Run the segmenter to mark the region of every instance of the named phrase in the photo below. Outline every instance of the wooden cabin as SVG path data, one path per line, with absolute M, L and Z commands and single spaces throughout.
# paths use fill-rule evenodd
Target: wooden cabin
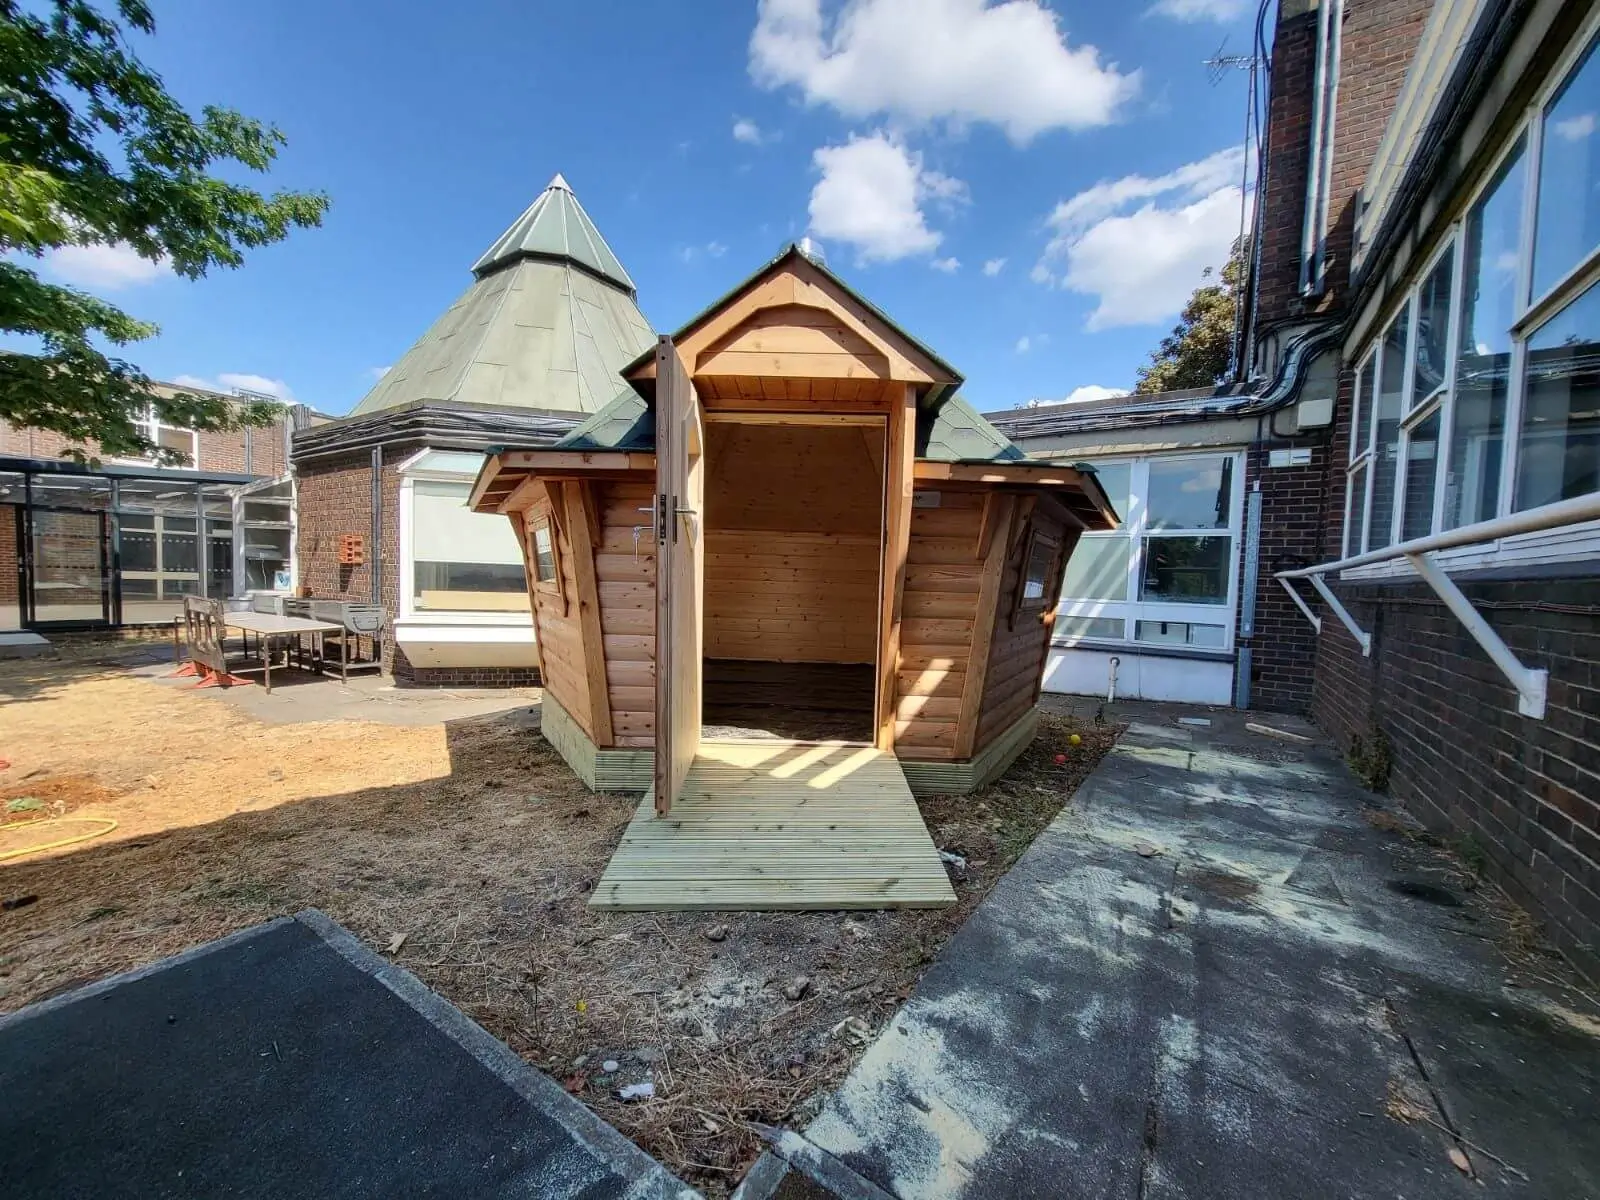
M 501 451 L 487 461 L 471 493 L 475 510 L 507 514 L 523 542 L 544 687 L 543 733 L 592 788 L 649 792 L 594 898 L 618 907 L 837 907 L 946 902 L 954 898 L 911 795 L 970 791 L 998 775 L 1030 741 L 1062 570 L 1082 531 L 1113 528 L 1117 518 L 1092 473 L 1029 462 L 955 393 L 962 377 L 818 263 L 793 248 L 622 371 L 619 397 L 553 448 Z M 685 829 L 726 832 L 733 812 L 743 845 L 722 847 L 745 865 L 708 880 L 704 861 L 662 871 L 676 838 L 706 851 Z M 780 837 L 818 834 L 828 836 L 785 848 Z M 639 878 L 624 877 L 631 842 Z

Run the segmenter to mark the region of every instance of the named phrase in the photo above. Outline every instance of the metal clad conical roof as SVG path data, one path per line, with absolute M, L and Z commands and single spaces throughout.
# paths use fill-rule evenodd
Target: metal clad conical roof
M 481 277 L 523 257 L 569 261 L 633 293 L 635 285 L 561 175 L 557 174 L 539 196 L 472 266 L 473 273 Z
M 417 404 L 508 407 L 591 413 L 609 403 L 621 387 L 620 368 L 655 344 L 655 334 L 637 306 L 633 284 L 560 175 L 475 265 L 472 285 L 449 307 L 352 410 L 352 417 Z

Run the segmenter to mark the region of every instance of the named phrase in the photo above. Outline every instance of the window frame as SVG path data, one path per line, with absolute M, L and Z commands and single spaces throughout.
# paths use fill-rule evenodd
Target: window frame
M 1244 454 L 1234 446 L 1138 456 L 1106 456 L 1098 461 L 1106 465 L 1127 465 L 1130 470 L 1127 508 L 1118 531 L 1081 533 L 1073 552 L 1091 540 L 1123 539 L 1130 543 L 1122 597 L 1112 600 L 1069 596 L 1065 589 L 1065 571 L 1071 559 L 1060 566 L 1055 606 L 1057 627 L 1050 644 L 1062 648 L 1115 649 L 1122 653 L 1173 654 L 1172 645 L 1137 640 L 1137 622 L 1223 626 L 1223 645 L 1217 648 L 1183 647 L 1178 654 L 1232 655 L 1236 645 L 1246 490 Z M 1230 460 L 1229 523 L 1224 527 L 1151 529 L 1148 517 L 1150 464 L 1155 463 L 1219 461 Z M 1227 592 L 1221 603 L 1139 599 L 1145 569 L 1147 541 L 1159 537 L 1217 537 L 1229 540 L 1226 571 Z M 1061 631 L 1063 621 L 1098 618 L 1123 622 L 1122 638 L 1082 636 Z
M 188 427 L 170 424 L 161 421 L 153 404 L 147 404 L 143 412 L 131 422 L 154 444 L 160 445 L 160 435 L 163 430 L 186 434 L 190 437 L 189 461 L 185 469 L 200 470 L 200 444 L 198 431 Z M 112 458 L 112 462 L 136 465 L 154 465 L 156 460 L 153 454 L 141 457 L 135 456 Z
M 1456 207 L 1454 216 L 1402 293 L 1372 325 L 1352 375 L 1351 434 L 1342 535 L 1345 558 L 1363 553 L 1371 543 L 1371 518 L 1377 421 L 1374 413 L 1365 450 L 1354 444 L 1362 404 L 1371 400 L 1361 395 L 1360 380 L 1367 363 L 1380 357 L 1384 335 L 1400 309 L 1410 306 L 1405 400 L 1398 448 L 1391 544 L 1397 544 L 1403 531 L 1405 489 L 1413 431 L 1436 411 L 1440 414 L 1430 533 L 1443 533 L 1455 421 L 1466 264 L 1466 227 L 1472 211 L 1487 196 L 1519 145 L 1524 157 L 1511 318 L 1505 332 L 1511 345 L 1504 403 L 1495 518 L 1515 513 L 1527 394 L 1527 349 L 1529 340 L 1600 281 L 1600 243 L 1583 253 L 1537 297 L 1532 290 L 1545 127 L 1548 110 L 1588 57 L 1590 68 L 1600 70 L 1600 13 L 1589 19 L 1503 140 L 1486 169 Z M 1600 521 L 1574 527 L 1505 537 L 1492 542 L 1438 552 L 1435 560 L 1449 571 L 1579 560 L 1600 552 Z M 1445 383 L 1426 398 L 1411 396 L 1421 289 L 1445 254 L 1454 254 L 1450 294 L 1450 322 Z M 1362 546 L 1353 546 L 1350 495 L 1357 470 L 1367 467 Z M 1404 558 L 1341 571 L 1341 576 L 1356 579 L 1414 575 Z M 1382 379 L 1379 359 L 1373 379 Z

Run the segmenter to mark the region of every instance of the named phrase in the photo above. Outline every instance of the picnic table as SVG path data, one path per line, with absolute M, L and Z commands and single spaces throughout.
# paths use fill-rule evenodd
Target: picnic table
M 320 665 L 322 659 L 321 646 L 323 635 L 340 631 L 343 627 L 336 623 L 299 617 L 249 611 L 225 612 L 222 619 L 227 628 L 247 634 L 254 634 L 263 647 L 264 683 L 266 692 L 270 694 L 272 657 L 275 643 L 297 644 L 306 636 L 314 637 L 317 645 L 316 660 Z

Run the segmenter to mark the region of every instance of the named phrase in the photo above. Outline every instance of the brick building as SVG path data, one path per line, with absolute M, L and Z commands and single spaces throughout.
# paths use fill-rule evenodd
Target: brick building
M 466 498 L 487 450 L 504 445 L 549 445 L 625 389 L 619 370 L 654 342 L 654 333 L 636 305 L 634 284 L 564 180 L 559 175 L 472 266 L 473 281 L 346 418 L 299 432 L 293 442 L 293 464 L 298 490 L 298 580 L 312 595 L 383 605 L 394 636 L 385 639 L 384 668 L 401 684 L 520 684 L 538 681 L 521 546 L 510 519 L 471 512 Z M 362 539 L 361 562 L 341 562 L 339 551 L 350 534 Z
M 1255 413 L 1263 434 L 1234 443 L 1264 496 L 1254 588 L 1258 603 L 1251 636 L 1236 626 L 1253 705 L 1307 711 L 1432 829 L 1476 846 L 1488 872 L 1546 920 L 1549 933 L 1590 975 L 1600 975 L 1600 518 L 1600 89 L 1600 6 L 1591 1 L 1285 0 L 1278 12 L 1244 361 L 1240 381 L 1201 396 L 1153 398 L 1006 415 L 995 422 L 1036 452 L 1088 455 L 1142 440 L 1168 450 L 1202 444 L 1242 413 Z M 1298 568 L 1303 614 L 1273 575 Z M 1114 447 L 1100 427 L 1121 423 Z M 1303 590 L 1313 573 L 1327 596 Z
M 226 596 L 292 586 L 292 488 L 288 478 L 290 434 L 294 428 L 315 423 L 318 415 L 296 404 L 274 425 L 223 433 L 201 432 L 165 425 L 152 415 L 146 418 L 150 439 L 187 457 L 184 468 L 166 468 L 147 460 L 109 458 L 84 465 L 64 455 L 75 444 L 57 434 L 0 423 L 0 631 L 69 629 L 164 623 L 180 612 L 184 595 Z M 157 392 L 196 391 L 157 382 Z M 98 447 L 82 447 L 93 459 Z

